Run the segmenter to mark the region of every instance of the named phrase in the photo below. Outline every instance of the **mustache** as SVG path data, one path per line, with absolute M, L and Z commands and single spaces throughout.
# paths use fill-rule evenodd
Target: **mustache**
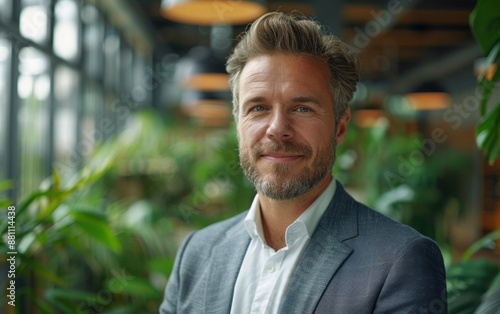
M 258 156 L 271 153 L 286 153 L 302 155 L 309 158 L 312 154 L 312 149 L 308 145 L 296 143 L 288 142 L 274 142 L 267 144 L 262 144 L 257 146 L 252 149 L 254 156 Z

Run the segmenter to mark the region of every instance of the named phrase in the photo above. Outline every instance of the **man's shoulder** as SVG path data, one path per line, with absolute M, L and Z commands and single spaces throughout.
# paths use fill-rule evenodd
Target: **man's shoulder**
M 193 233 L 190 240 L 190 245 L 197 244 L 203 245 L 204 247 L 211 246 L 220 242 L 224 238 L 233 230 L 237 231 L 242 229 L 244 226 L 243 221 L 246 215 L 247 211 L 244 212 L 232 217 L 213 224 L 201 229 L 194 232 Z
M 437 247 L 434 241 L 419 232 L 412 227 L 395 220 L 367 206 L 362 204 L 357 208 L 358 216 L 358 244 L 366 248 L 368 246 L 372 248 L 376 248 L 380 254 L 397 254 L 398 251 L 410 246 L 418 246 L 422 245 L 426 247 Z
M 423 236 L 413 228 L 395 220 L 372 208 L 356 200 L 340 185 L 331 205 L 338 208 L 332 211 L 333 215 L 331 215 L 331 219 L 347 220 L 347 224 L 351 226 L 355 225 L 357 236 L 374 238 L 382 240 L 389 238 L 397 238 L 397 240 L 405 241 L 414 238 Z M 342 226 L 335 224 L 337 227 L 346 228 L 345 221 L 340 223 Z
M 380 212 L 365 205 L 361 204 L 358 208 L 358 225 L 361 233 L 376 234 L 393 236 L 397 234 L 399 236 L 412 238 L 417 237 L 422 235 L 413 228 L 398 221 Z

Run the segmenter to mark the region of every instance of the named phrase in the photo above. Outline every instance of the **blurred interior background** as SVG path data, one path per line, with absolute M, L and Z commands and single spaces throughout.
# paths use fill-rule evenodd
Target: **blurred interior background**
M 500 124 L 498 72 L 500 4 L 487 0 L 394 0 L 310 1 L 140 0 L 0 0 L 0 236 L 0 287 L 7 285 L 7 206 L 16 205 L 16 308 L 10 307 L 2 292 L 0 310 L 9 313 L 157 313 L 179 241 L 189 232 L 248 209 L 254 192 L 239 169 L 235 130 L 231 112 L 231 97 L 223 64 L 239 36 L 253 20 L 268 11 L 300 12 L 321 22 L 327 30 L 351 45 L 360 55 L 362 63 L 361 81 L 351 105 L 353 115 L 346 143 L 338 149 L 334 174 L 357 199 L 434 239 L 441 247 L 447 266 L 450 313 L 471 313 L 500 305 L 500 250 L 495 245 L 500 229 Z M 490 102 L 482 101 L 485 90 Z M 476 4 L 476 19 L 470 18 Z

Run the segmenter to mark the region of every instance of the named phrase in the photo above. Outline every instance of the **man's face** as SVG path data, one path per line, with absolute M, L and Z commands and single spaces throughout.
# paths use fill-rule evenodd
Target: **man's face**
M 329 86 L 330 78 L 329 68 L 324 61 L 306 55 L 276 54 L 257 57 L 249 61 L 242 70 L 239 81 L 239 109 L 237 121 L 240 160 L 244 173 L 254 185 L 258 192 L 270 198 L 280 200 L 291 199 L 304 194 L 323 180 L 329 180 L 334 162 L 336 144 L 343 143 L 350 114 L 349 110 L 335 126 L 334 106 Z

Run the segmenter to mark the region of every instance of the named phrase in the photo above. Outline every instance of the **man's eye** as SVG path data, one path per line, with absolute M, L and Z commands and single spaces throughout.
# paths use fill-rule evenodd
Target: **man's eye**
M 310 112 L 311 110 L 309 108 L 305 107 L 300 107 L 296 110 L 299 112 Z
M 262 111 L 266 109 L 262 106 L 260 105 L 259 105 L 254 107 L 250 110 L 253 111 Z

